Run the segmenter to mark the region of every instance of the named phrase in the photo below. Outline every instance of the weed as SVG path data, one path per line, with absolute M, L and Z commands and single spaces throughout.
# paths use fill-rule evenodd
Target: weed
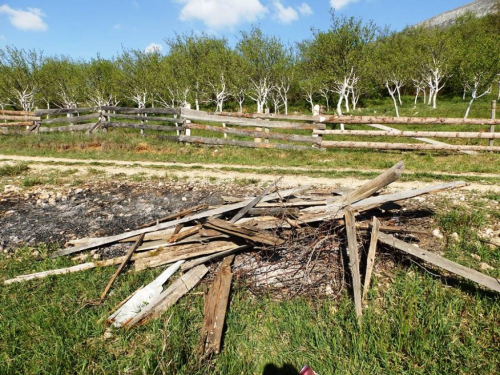
M 26 163 L 17 163 L 13 164 L 6 164 L 0 167 L 0 177 L 11 177 L 20 175 L 28 171 L 29 169 L 28 164 Z
M 22 181 L 22 186 L 25 187 L 30 187 L 38 185 L 42 185 L 46 183 L 45 182 L 41 177 L 37 176 L 26 176 Z

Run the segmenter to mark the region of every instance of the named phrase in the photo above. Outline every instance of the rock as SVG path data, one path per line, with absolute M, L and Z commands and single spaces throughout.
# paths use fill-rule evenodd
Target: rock
M 437 228 L 433 230 L 432 233 L 433 236 L 439 239 L 443 239 L 444 237 L 443 235 L 438 228 Z
M 471 257 L 476 260 L 479 261 L 481 260 L 481 257 L 477 254 L 471 254 Z
M 481 262 L 479 266 L 481 270 L 494 270 L 494 267 L 493 267 L 486 263 L 482 262 Z
M 5 185 L 4 189 L 4 193 L 14 192 L 18 192 L 20 189 L 17 187 L 13 185 Z
M 459 241 L 459 237 L 458 233 L 454 232 L 455 233 L 452 233 L 450 237 L 453 242 L 457 242 Z

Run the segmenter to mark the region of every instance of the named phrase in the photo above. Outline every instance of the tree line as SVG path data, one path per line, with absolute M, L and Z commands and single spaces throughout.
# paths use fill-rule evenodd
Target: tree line
M 410 27 L 400 32 L 393 32 L 357 18 L 337 16 L 332 9 L 330 28 L 325 31 L 313 29 L 311 37 L 297 44 L 287 44 L 276 36 L 265 35 L 258 26 L 241 33 L 235 46 L 231 47 L 226 39 L 208 35 L 183 34 L 165 40 L 169 52 L 164 54 L 157 50 L 148 52 L 124 48 L 118 56 L 108 59 L 97 56 L 89 61 L 76 60 L 68 56 L 45 56 L 41 51 L 20 49 L 10 45 L 0 50 L 0 108 L 12 108 L 30 111 L 36 108 L 72 108 L 89 106 L 118 105 L 144 107 L 173 107 L 190 105 L 197 109 L 201 106 L 220 112 L 228 109 L 241 112 L 246 108 L 250 111 L 263 112 L 267 107 L 271 112 L 288 114 L 290 106 L 301 107 L 307 104 L 311 111 L 316 103 L 320 103 L 340 115 L 354 111 L 362 99 L 388 96 L 393 100 L 395 116 L 399 116 L 402 94 L 413 94 L 415 104 L 420 100 L 436 109 L 439 94 L 446 92 L 461 96 L 468 101 L 464 117 L 468 116 L 471 106 L 477 98 L 491 93 L 493 85 L 500 84 L 500 13 L 478 18 L 468 13 L 448 28 Z

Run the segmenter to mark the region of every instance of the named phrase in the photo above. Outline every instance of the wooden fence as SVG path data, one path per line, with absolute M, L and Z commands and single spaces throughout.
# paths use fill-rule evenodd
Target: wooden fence
M 495 132 L 495 125 L 500 125 L 500 120 L 495 119 L 496 102 L 493 100 L 491 119 L 422 118 L 373 116 L 318 116 L 226 113 L 216 114 L 184 108 L 148 108 L 142 109 L 114 107 L 99 107 L 87 108 L 39 110 L 35 112 L 0 111 L 0 132 L 6 134 L 14 133 L 18 134 L 84 131 L 88 134 L 113 129 L 138 129 L 142 135 L 166 133 L 161 137 L 185 143 L 213 145 L 230 145 L 257 148 L 273 148 L 291 150 L 308 150 L 312 149 L 322 151 L 333 148 L 358 148 L 388 150 L 441 150 L 471 153 L 478 151 L 500 152 L 500 146 L 494 146 L 494 139 L 500 139 L 500 132 Z M 434 130 L 399 130 L 386 125 L 402 125 L 408 128 L 432 127 Z M 441 141 L 448 139 L 460 139 L 459 144 L 449 144 Z M 351 128 L 347 130 L 336 129 L 338 124 L 344 124 Z M 376 141 L 359 141 L 360 137 L 372 138 L 377 137 Z M 477 140 L 473 142 L 482 144 L 463 144 L 463 140 Z M 378 130 L 359 129 L 360 126 L 374 128 Z M 454 129 L 434 129 L 437 127 Z M 457 131 L 461 126 L 466 129 Z M 397 138 L 398 142 L 390 141 Z

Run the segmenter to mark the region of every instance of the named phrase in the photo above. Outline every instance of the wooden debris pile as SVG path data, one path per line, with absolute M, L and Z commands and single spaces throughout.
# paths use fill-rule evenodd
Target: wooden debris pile
M 405 231 L 397 226 L 384 226 L 374 217 L 369 223 L 356 223 L 356 217 L 369 216 L 369 211 L 380 206 L 423 195 L 464 186 L 460 181 L 390 194 L 375 194 L 399 178 L 405 166 L 400 162 L 377 177 L 358 188 L 337 194 L 317 194 L 308 186 L 281 190 L 273 183 L 258 197 L 246 198 L 226 197 L 228 204 L 217 207 L 199 206 L 147 223 L 135 230 L 113 236 L 75 240 L 66 248 L 52 254 L 53 257 L 65 256 L 122 242 L 133 242 L 125 256 L 80 264 L 72 267 L 19 276 L 4 282 L 7 284 L 72 272 L 77 272 L 99 267 L 118 265 L 117 270 L 105 288 L 98 303 L 102 303 L 121 271 L 131 262 L 137 271 L 148 268 L 168 266 L 154 281 L 138 290 L 116 308 L 107 321 L 114 326 L 129 328 L 159 316 L 197 285 L 204 277 L 213 281 L 205 298 L 204 319 L 200 342 L 201 351 L 207 355 L 219 353 L 233 276 L 252 275 L 256 284 L 285 289 L 290 296 L 300 292 L 300 288 L 314 286 L 332 294 L 341 290 L 344 285 L 350 285 L 357 314 L 361 318 L 363 301 L 366 297 L 370 282 L 377 247 L 380 243 L 496 291 L 500 293 L 500 281 L 398 239 L 389 233 L 401 233 Z M 368 255 L 360 252 L 359 229 L 371 233 Z M 165 283 L 180 270 L 182 274 L 164 288 Z M 214 267 L 213 261 L 223 259 L 218 268 Z M 273 257 L 279 261 L 273 263 L 264 261 Z

